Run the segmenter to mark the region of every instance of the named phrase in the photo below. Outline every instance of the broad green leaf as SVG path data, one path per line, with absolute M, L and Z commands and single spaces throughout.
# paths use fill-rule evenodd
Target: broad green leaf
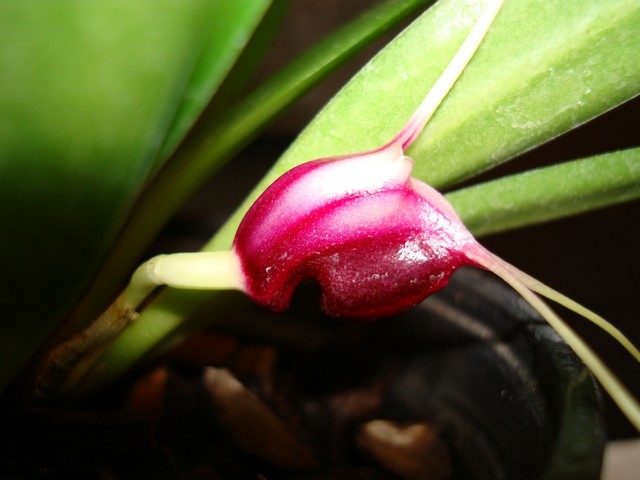
M 484 235 L 557 219 L 640 198 L 640 148 L 625 150 L 559 164 L 506 177 L 452 192 L 445 196 L 453 205 L 467 227 L 477 236 Z
M 65 315 L 85 288 L 124 221 L 131 204 L 150 174 L 162 162 L 161 149 L 165 137 L 178 137 L 203 100 L 204 86 L 213 87 L 230 67 L 239 42 L 252 30 L 263 1 L 226 2 L 149 0 L 117 1 L 39 1 L 3 2 L 0 6 L 0 219 L 2 226 L 0 253 L 3 272 L 2 292 L 6 305 L 0 327 L 0 391 L 46 337 L 49 330 Z M 206 50 L 216 53 L 218 41 L 226 54 L 202 66 L 202 53 Z M 220 14 L 224 3 L 237 12 L 253 11 L 254 15 L 231 15 L 232 9 Z M 197 79 L 198 89 L 189 89 L 189 81 Z M 220 30 L 222 20 L 225 28 L 213 37 L 209 33 Z M 228 53 L 230 36 L 235 49 Z
M 225 78 L 242 52 L 246 52 L 249 38 L 270 2 L 266 0 L 211 1 L 212 9 L 208 14 L 213 21 L 208 29 L 206 39 L 201 47 L 197 60 L 185 85 L 185 90 L 162 147 L 160 157 L 165 159 L 171 154 L 209 102 L 219 86 Z M 259 54 L 248 59 L 246 69 L 255 65 L 259 59 Z M 260 49 L 252 48 L 250 53 L 266 47 L 260 45 Z M 234 83 L 242 85 L 237 76 Z M 278 7 L 284 3 L 278 1 Z M 282 9 L 278 8 L 279 15 Z
M 205 129 L 213 123 L 220 119 L 220 115 L 229 109 L 251 90 L 251 85 L 255 78 L 256 71 L 264 62 L 266 56 L 279 32 L 291 4 L 291 0 L 271 0 L 271 4 L 257 28 L 253 33 L 242 52 L 207 106 L 197 123 Z M 187 138 L 186 143 L 191 141 Z
M 57 333 L 56 339 L 65 338 L 96 316 L 117 293 L 145 250 L 175 211 L 205 177 L 188 176 L 189 163 L 182 160 L 190 158 L 200 145 L 211 138 L 212 123 L 224 123 L 234 100 L 240 95 L 262 58 L 286 11 L 288 0 L 273 0 L 255 30 L 251 33 L 249 27 L 253 27 L 265 5 L 265 1 L 242 0 L 244 2 L 216 2 L 216 10 L 226 15 L 215 15 L 216 23 L 227 23 L 221 30 L 226 33 L 229 25 L 236 25 L 240 18 L 245 29 L 236 29 L 232 38 L 223 37 L 224 43 L 218 46 L 209 37 L 199 58 L 204 65 L 194 72 L 196 83 L 185 96 L 187 103 L 177 114 L 170 135 L 171 139 L 165 139 L 162 155 L 173 154 L 149 182 L 133 204 L 125 226 L 113 243 L 91 285 L 61 329 Z M 203 152 L 198 158 L 202 161 L 217 165 L 222 159 Z M 247 23 L 246 12 L 236 15 L 238 7 L 248 2 L 251 8 L 241 7 L 254 14 L 251 23 Z M 219 61 L 230 57 L 227 49 L 234 54 L 234 64 Z M 200 115 L 195 125 L 189 112 Z M 178 138 L 183 136 L 186 127 L 192 127 L 185 138 Z M 206 85 L 217 88 L 206 94 Z M 179 146 L 174 145 L 176 140 L 181 140 Z M 220 36 L 219 32 L 214 35 L 216 39 Z M 205 110 L 199 111 L 196 106 Z

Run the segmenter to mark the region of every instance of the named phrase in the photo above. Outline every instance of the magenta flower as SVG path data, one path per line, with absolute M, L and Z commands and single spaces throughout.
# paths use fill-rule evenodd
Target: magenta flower
M 243 220 L 235 238 L 233 249 L 240 260 L 244 278 L 244 290 L 254 301 L 273 310 L 282 311 L 289 305 L 294 289 L 304 278 L 315 278 L 321 286 L 323 310 L 332 315 L 366 319 L 380 318 L 409 308 L 446 285 L 451 275 L 459 266 L 473 263 L 462 253 L 474 240 L 445 199 L 432 188 L 410 176 L 413 162 L 402 154 L 399 145 L 392 143 L 378 150 L 360 155 L 318 160 L 304 164 L 285 173 L 256 201 Z

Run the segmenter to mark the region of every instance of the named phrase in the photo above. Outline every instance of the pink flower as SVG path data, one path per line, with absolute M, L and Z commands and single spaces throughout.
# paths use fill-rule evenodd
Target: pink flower
M 244 290 L 254 301 L 275 311 L 282 311 L 288 306 L 296 286 L 305 278 L 314 278 L 321 285 L 323 310 L 331 315 L 368 319 L 384 317 L 409 308 L 446 285 L 451 275 L 459 266 L 472 263 L 462 252 L 475 241 L 446 200 L 435 190 L 410 176 L 413 163 L 394 142 L 382 148 L 365 154 L 317 160 L 301 165 L 284 174 L 256 201 L 243 220 L 235 237 L 233 249 L 239 259 L 244 278 Z

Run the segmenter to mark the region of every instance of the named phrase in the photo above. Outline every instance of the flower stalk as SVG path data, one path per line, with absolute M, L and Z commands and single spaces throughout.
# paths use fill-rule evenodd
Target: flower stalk
M 127 325 L 138 317 L 137 311 L 141 305 L 158 286 L 170 286 L 176 288 L 203 289 L 243 289 L 238 259 L 233 252 L 210 252 L 182 253 L 156 256 L 139 266 L 134 273 L 128 285 L 104 313 L 97 318 L 91 325 L 54 349 L 48 356 L 40 370 L 36 386 L 38 395 L 60 394 L 73 388 L 90 368 L 97 357 L 102 351 Z

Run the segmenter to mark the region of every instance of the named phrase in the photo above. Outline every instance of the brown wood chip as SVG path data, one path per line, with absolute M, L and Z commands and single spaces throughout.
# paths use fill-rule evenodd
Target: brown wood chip
M 415 480 L 422 479 L 439 480 L 449 478 L 451 474 L 451 462 L 448 450 L 438 433 L 432 426 L 426 423 L 419 423 L 403 426 L 387 420 L 373 420 L 363 425 L 358 435 L 358 443 L 360 447 L 378 461 L 384 467 L 406 479 Z
M 311 468 L 316 466 L 316 462 L 311 452 L 304 446 L 281 420 L 258 398 L 238 381 L 227 369 L 208 367 L 203 374 L 204 384 L 215 409 L 215 417 L 219 425 L 227 431 L 237 446 L 246 452 L 255 455 L 276 465 L 291 468 Z

